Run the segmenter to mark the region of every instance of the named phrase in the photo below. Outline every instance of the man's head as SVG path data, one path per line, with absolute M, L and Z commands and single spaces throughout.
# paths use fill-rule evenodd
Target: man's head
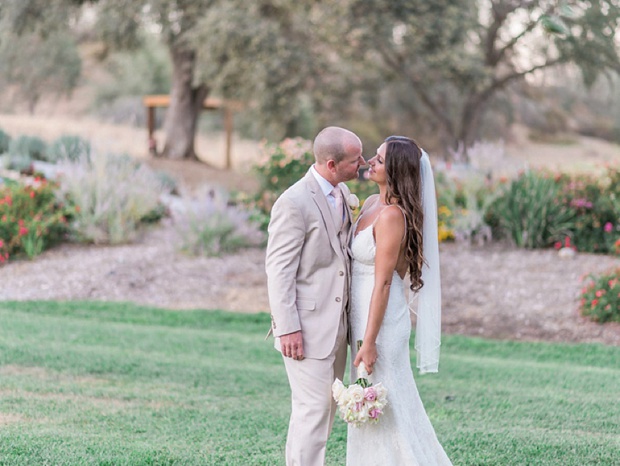
M 343 128 L 331 126 L 324 129 L 317 135 L 314 141 L 313 150 L 316 162 L 316 170 L 326 179 L 334 185 L 340 182 L 348 181 L 356 178 L 359 174 L 359 167 L 366 164 L 362 156 L 362 144 L 359 138 L 352 132 Z

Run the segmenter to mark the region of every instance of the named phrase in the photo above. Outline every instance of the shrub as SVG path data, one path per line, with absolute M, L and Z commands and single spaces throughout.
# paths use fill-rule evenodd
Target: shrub
M 560 186 L 553 178 L 543 173 L 530 172 L 522 174 L 501 190 L 498 196 L 489 207 L 485 219 L 490 225 L 495 227 L 495 234 L 510 236 L 518 247 L 535 248 L 546 247 L 563 238 L 572 230 L 575 220 L 575 213 L 563 203 L 560 194 Z
M 314 162 L 314 157 L 311 150 L 312 142 L 300 138 L 287 138 L 278 144 L 262 142 L 261 151 L 261 158 L 259 162 L 254 168 L 259 181 L 259 189 L 257 195 L 249 196 L 241 193 L 234 196 L 235 202 L 243 203 L 250 214 L 251 221 L 257 223 L 262 231 L 266 231 L 269 221 L 271 209 L 277 198 L 290 186 L 303 177 L 309 168 Z
M 0 155 L 5 153 L 8 152 L 11 140 L 11 137 L 5 132 L 1 129 L 0 130 Z
M 49 183 L 42 179 L 36 178 L 32 185 L 14 184 L 0 187 L 0 262 L 4 262 L 11 257 L 24 255 L 31 259 L 63 239 L 68 231 L 67 217 L 72 212 L 59 202 L 56 195 L 57 184 Z
M 278 144 L 264 143 L 261 148 L 261 161 L 255 168 L 259 178 L 260 185 L 262 206 L 266 211 L 270 211 L 277 197 L 289 187 L 304 176 L 309 168 L 314 162 L 314 157 L 312 153 L 312 142 L 299 138 L 287 138 Z
M 110 155 L 106 156 L 93 153 L 90 159 L 83 157 L 75 161 L 63 161 L 59 165 L 61 191 L 71 205 L 75 206 L 75 214 L 72 225 L 79 240 L 96 243 L 118 244 L 133 240 L 137 234 L 141 224 L 152 216 L 154 211 L 161 211 L 159 199 L 164 190 L 160 181 L 153 171 L 127 156 Z
M 609 167 L 603 176 L 580 175 L 571 177 L 563 176 L 560 180 L 562 201 L 566 207 L 573 211 L 575 216 L 575 222 L 571 230 L 572 244 L 580 251 L 599 253 L 613 253 L 615 240 L 620 239 L 620 168 L 613 168 Z
M 82 157 L 90 158 L 91 147 L 89 142 L 83 139 L 78 136 L 64 135 L 55 140 L 49 150 L 47 159 L 51 162 L 56 162 L 64 160 L 76 161 Z
M 25 173 L 31 171 L 33 165 L 33 161 L 32 157 L 27 154 L 11 154 L 9 153 L 2 156 L 2 163 L 5 168 L 19 172 Z
M 589 317 L 593 320 L 601 323 L 610 322 L 620 322 L 620 267 L 597 276 L 592 274 L 587 276 L 587 282 L 582 291 L 582 296 L 580 304 L 580 310 L 583 315 Z
M 264 243 L 264 235 L 250 217 L 248 212 L 231 203 L 227 194 L 222 192 L 211 191 L 203 198 L 187 202 L 183 209 L 179 209 L 174 215 L 177 230 L 182 239 L 182 250 L 194 254 L 201 254 L 209 256 L 217 256 L 223 253 L 230 253 L 242 248 L 256 246 Z
M 437 171 L 435 176 L 438 201 L 438 223 L 439 241 L 445 241 L 454 239 L 458 240 L 483 242 L 491 239 L 491 229 L 485 219 L 486 212 L 495 198 L 495 188 L 486 177 L 473 172 L 463 179 L 451 179 L 443 172 Z
M 16 156 L 27 156 L 34 160 L 39 160 L 43 161 L 47 159 L 47 144 L 40 138 L 32 136 L 21 136 L 12 140 L 9 147 L 9 154 Z

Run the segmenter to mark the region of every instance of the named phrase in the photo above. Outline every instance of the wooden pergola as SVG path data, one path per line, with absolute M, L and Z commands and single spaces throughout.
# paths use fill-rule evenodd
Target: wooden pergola
M 223 110 L 224 116 L 224 125 L 226 136 L 225 152 L 226 168 L 231 168 L 231 153 L 233 125 L 233 112 L 241 108 L 241 103 L 237 101 L 231 101 L 210 97 L 203 101 L 203 109 L 208 110 Z M 168 107 L 170 102 L 170 95 L 147 95 L 143 97 L 144 105 L 147 111 L 147 119 L 148 141 L 149 152 L 153 155 L 157 155 L 157 144 L 154 137 L 155 127 L 155 114 L 156 108 Z

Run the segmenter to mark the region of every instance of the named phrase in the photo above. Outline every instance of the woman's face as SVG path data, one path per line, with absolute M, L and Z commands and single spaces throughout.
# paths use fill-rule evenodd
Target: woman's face
M 385 161 L 386 152 L 387 144 L 383 143 L 377 150 L 376 155 L 369 160 L 368 163 L 370 167 L 368 171 L 369 179 L 379 184 L 383 184 L 386 182 Z

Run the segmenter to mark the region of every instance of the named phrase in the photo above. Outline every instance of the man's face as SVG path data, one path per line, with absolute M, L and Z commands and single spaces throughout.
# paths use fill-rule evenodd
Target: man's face
M 347 151 L 347 155 L 339 162 L 335 164 L 336 177 L 338 182 L 342 182 L 356 179 L 359 175 L 359 168 L 367 164 L 362 156 L 362 147 L 357 147 L 352 147 Z

